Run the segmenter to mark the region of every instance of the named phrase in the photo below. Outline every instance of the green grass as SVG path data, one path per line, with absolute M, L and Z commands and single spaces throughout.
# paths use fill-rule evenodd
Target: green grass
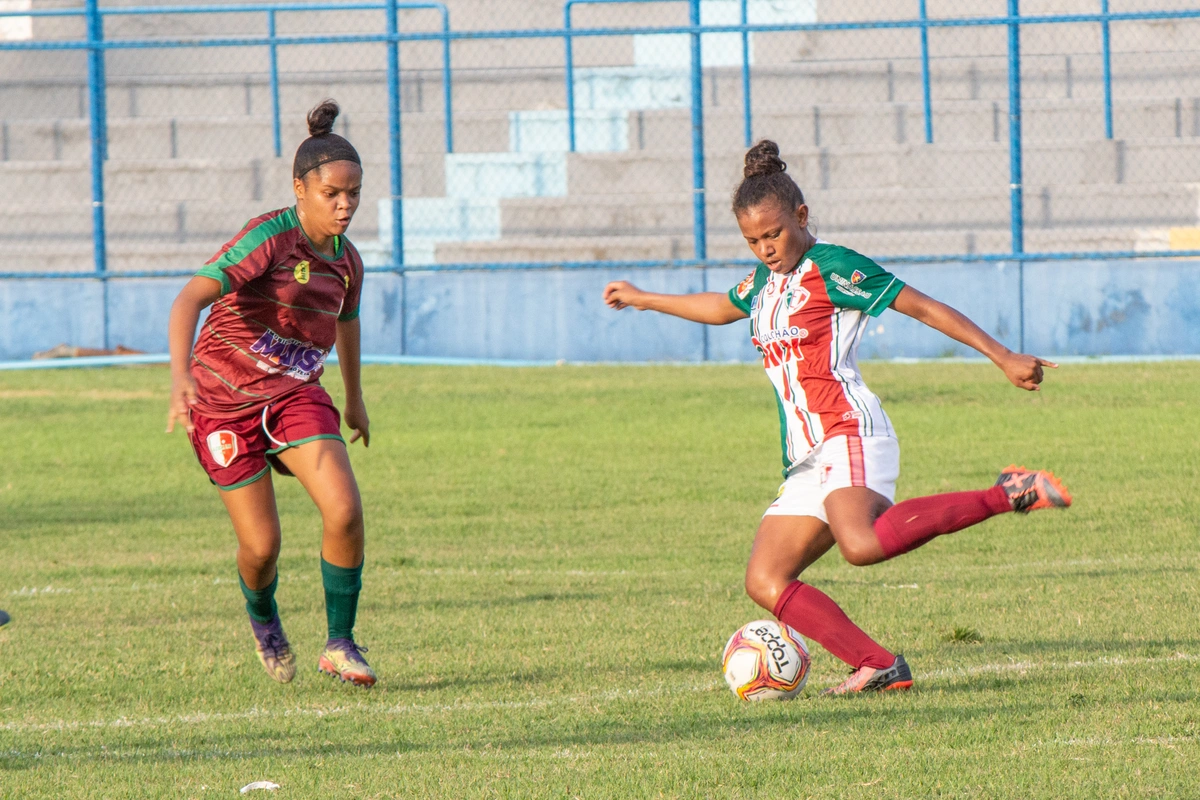
M 182 435 L 164 436 L 167 374 L 156 368 L 0 374 L 0 603 L 14 618 L 0 633 L 0 797 L 230 797 L 251 780 L 270 779 L 284 787 L 272 797 L 1193 797 L 1200 775 L 1198 584 L 1200 546 L 1200 364 L 1063 366 L 1037 396 L 1011 389 L 994 369 L 975 365 L 867 366 L 867 378 L 885 401 L 903 441 L 901 497 L 986 486 L 1013 460 L 1056 470 L 1077 497 L 1071 511 L 999 518 L 877 567 L 852 568 L 833 553 L 805 574 L 886 645 L 906 653 L 918 685 L 909 695 L 822 699 L 816 691 L 841 679 L 844 667 L 817 646 L 806 694 L 788 703 L 741 704 L 724 688 L 717 659 L 728 634 L 762 613 L 741 593 L 742 572 L 758 517 L 779 485 L 776 412 L 767 382 L 755 367 L 552 368 L 540 370 L 373 368 L 365 371 L 374 445 L 352 452 L 366 503 L 368 546 L 359 632 L 382 679 L 371 692 L 332 684 L 314 670 L 324 624 L 318 563 L 319 519 L 295 481 L 277 480 L 285 530 L 278 601 L 303 669 L 291 686 L 273 684 L 256 662 L 236 580 L 230 525 Z

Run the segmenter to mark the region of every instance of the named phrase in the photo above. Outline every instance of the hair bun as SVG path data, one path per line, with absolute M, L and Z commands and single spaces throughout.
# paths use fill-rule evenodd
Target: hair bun
M 317 137 L 324 136 L 332 132 L 334 123 L 340 111 L 338 104 L 332 99 L 326 99 L 308 112 L 307 121 L 310 136 Z
M 779 147 L 775 142 L 764 139 L 759 142 L 747 152 L 745 157 L 744 178 L 748 179 L 755 177 L 766 176 L 786 172 L 787 164 L 779 157 Z

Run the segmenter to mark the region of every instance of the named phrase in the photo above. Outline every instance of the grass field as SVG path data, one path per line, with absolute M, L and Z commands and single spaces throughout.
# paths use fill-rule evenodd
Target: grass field
M 563 367 L 538 370 L 367 368 L 374 445 L 352 453 L 366 503 L 368 542 L 359 630 L 382 681 L 371 691 L 333 684 L 315 671 L 324 623 L 318 561 L 319 519 L 294 481 L 278 479 L 284 534 L 279 602 L 302 669 L 291 686 L 272 683 L 256 661 L 236 579 L 230 525 L 182 435 L 164 436 L 167 373 L 159 368 L 0 374 L 0 604 L 14 619 L 0 631 L 0 797 L 232 797 L 251 780 L 274 780 L 278 798 L 441 797 L 1193 797 L 1200 793 L 1200 491 L 1200 364 L 1064 366 L 1037 396 L 1013 390 L 993 368 L 975 365 L 866 366 L 866 377 L 885 401 L 904 445 L 900 497 L 991 485 L 999 468 L 1015 460 L 1056 470 L 1076 494 L 1072 510 L 997 519 L 877 567 L 852 568 L 833 553 L 805 574 L 886 645 L 906 653 L 919 683 L 909 695 L 824 699 L 815 694 L 843 677 L 843 666 L 817 646 L 806 694 L 788 703 L 741 704 L 724 687 L 717 662 L 726 637 L 742 623 L 763 616 L 741 592 L 742 572 L 757 519 L 779 485 L 775 402 L 761 370 L 750 367 Z

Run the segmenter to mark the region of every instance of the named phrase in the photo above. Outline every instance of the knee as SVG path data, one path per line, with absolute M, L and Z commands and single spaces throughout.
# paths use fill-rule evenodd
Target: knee
M 356 496 L 342 499 L 322 509 L 322 514 L 324 525 L 327 531 L 350 537 L 361 536 L 363 531 L 363 511 L 360 499 Z
M 278 536 L 264 537 L 255 541 L 239 543 L 239 554 L 243 562 L 257 569 L 266 568 L 274 564 L 277 559 L 280 548 L 280 540 Z
M 882 558 L 882 553 L 879 544 L 873 535 L 861 535 L 839 536 L 837 542 L 840 552 L 848 563 L 855 566 L 868 566 L 879 562 Z
M 791 581 L 780 576 L 757 570 L 748 570 L 745 577 L 745 590 L 748 596 L 759 606 L 773 613 L 780 596 Z

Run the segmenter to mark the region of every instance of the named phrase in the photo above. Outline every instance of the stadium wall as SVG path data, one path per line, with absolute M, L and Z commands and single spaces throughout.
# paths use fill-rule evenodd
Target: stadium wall
M 361 313 L 364 353 L 452 358 L 589 361 L 754 361 L 745 323 L 713 329 L 656 314 L 608 310 L 599 299 L 607 281 L 627 278 L 647 290 L 666 292 L 726 291 L 744 276 L 744 267 L 698 269 L 669 268 L 616 271 L 604 269 L 562 270 L 377 273 L 369 274 Z M 894 271 L 913 286 L 960 309 L 1009 347 L 1020 348 L 1023 312 L 1024 350 L 1047 355 L 1200 355 L 1200 270 L 1192 260 L 1029 262 L 1021 269 L 1015 262 L 896 265 Z M 155 353 L 166 352 L 168 310 L 184 279 L 114 279 L 105 284 L 95 280 L 29 279 L 0 281 L 0 360 L 24 359 L 61 343 L 85 347 L 124 346 Z M 887 312 L 869 325 L 859 351 L 863 358 L 945 357 L 969 355 L 968 349 L 904 316 Z

